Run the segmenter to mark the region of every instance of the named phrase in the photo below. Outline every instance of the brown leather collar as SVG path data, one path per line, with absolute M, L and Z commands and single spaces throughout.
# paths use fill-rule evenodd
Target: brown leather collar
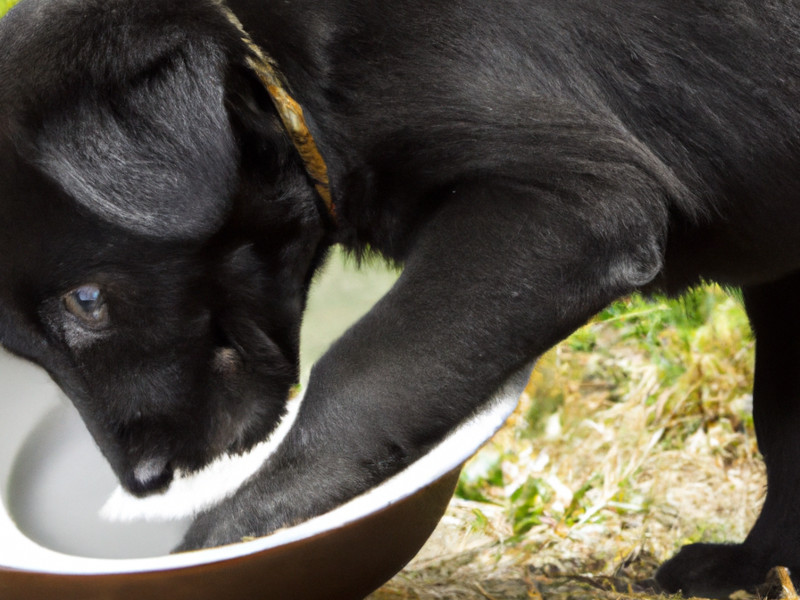
M 219 6 L 230 23 L 234 25 L 240 33 L 251 54 L 247 59 L 248 65 L 258 77 L 269 94 L 287 132 L 304 163 L 306 171 L 313 181 L 317 192 L 322 200 L 333 223 L 337 224 L 337 216 L 331 193 L 327 166 L 307 125 L 302 108 L 290 95 L 274 61 L 263 52 L 244 29 L 243 25 L 232 11 L 220 2 Z

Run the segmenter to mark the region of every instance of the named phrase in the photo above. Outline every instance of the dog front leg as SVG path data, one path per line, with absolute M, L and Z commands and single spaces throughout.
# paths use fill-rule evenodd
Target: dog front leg
M 660 269 L 663 223 L 631 197 L 619 193 L 597 203 L 567 202 L 556 194 L 532 187 L 494 185 L 489 188 L 455 187 L 449 193 L 450 198 L 419 232 L 402 276 L 384 298 L 330 349 L 314 368 L 300 413 L 286 440 L 256 476 L 227 501 L 199 517 L 187 534 L 181 550 L 235 542 L 246 536 L 258 536 L 327 511 L 403 469 L 479 408 L 510 376 L 568 334 L 614 298 L 650 281 Z
M 664 590 L 671 593 L 682 591 L 684 595 L 725 599 L 737 590 L 744 589 L 753 591 L 766 580 L 768 571 L 775 566 L 788 567 L 795 583 L 800 584 L 800 504 L 796 495 L 800 486 L 800 444 L 797 433 L 800 426 L 800 381 L 796 375 L 800 366 L 800 316 L 796 307 L 800 295 L 800 271 L 776 281 L 744 289 L 745 304 L 756 338 L 756 364 L 753 398 L 755 427 L 758 444 L 766 465 L 767 485 L 766 496 L 760 515 L 743 543 L 696 543 L 685 546 L 660 568 L 655 578 Z

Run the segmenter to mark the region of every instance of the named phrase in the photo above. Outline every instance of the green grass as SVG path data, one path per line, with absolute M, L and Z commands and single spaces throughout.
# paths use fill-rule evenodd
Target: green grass
M 12 6 L 16 4 L 18 0 L 0 0 L 0 17 L 2 17 Z

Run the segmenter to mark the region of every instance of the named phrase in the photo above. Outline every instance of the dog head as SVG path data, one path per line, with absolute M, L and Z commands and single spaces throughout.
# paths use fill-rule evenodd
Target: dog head
M 195 471 L 220 454 L 240 452 L 266 437 L 282 415 L 290 387 L 297 377 L 299 325 L 312 272 L 324 253 L 325 221 L 315 192 L 263 89 L 246 65 L 244 43 L 212 2 L 24 1 L 0 22 L 0 211 L 0 344 L 44 367 L 71 398 L 123 485 L 139 496 L 165 488 L 176 469 Z

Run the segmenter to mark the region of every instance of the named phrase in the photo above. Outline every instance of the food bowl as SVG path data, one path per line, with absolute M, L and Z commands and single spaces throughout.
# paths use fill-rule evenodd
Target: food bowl
M 527 379 L 527 371 L 511 379 L 483 411 L 402 473 L 329 513 L 262 538 L 218 548 L 180 554 L 168 554 L 188 526 L 188 522 L 114 524 L 97 517 L 97 512 L 116 485 L 113 476 L 76 415 L 49 380 L 36 368 L 0 352 L 0 596 L 4 600 L 142 600 L 218 600 L 224 598 L 297 600 L 361 599 L 399 571 L 420 549 L 445 511 L 462 465 L 502 424 L 514 408 Z

